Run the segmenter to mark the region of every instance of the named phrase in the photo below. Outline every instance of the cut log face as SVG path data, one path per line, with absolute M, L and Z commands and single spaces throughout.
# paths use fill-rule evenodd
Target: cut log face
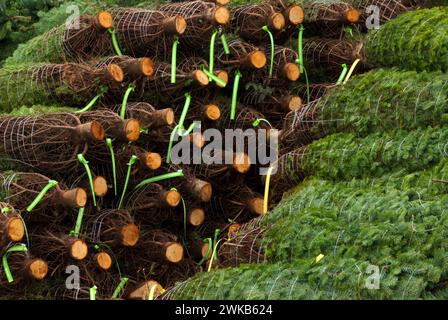
M 303 8 L 298 5 L 292 5 L 286 9 L 284 15 L 287 19 L 289 23 L 290 24 L 296 26 L 302 23 L 304 19 L 304 12 Z
M 70 245 L 69 252 L 70 250 L 70 255 L 74 260 L 81 261 L 85 259 L 87 257 L 88 253 L 88 247 L 86 243 L 84 241 L 80 240 L 76 240 Z
M 130 119 L 125 122 L 125 131 L 126 139 L 131 142 L 134 142 L 138 140 L 140 136 L 140 125 L 138 121 L 139 120 L 131 119 Z
M 360 13 L 357 9 L 351 8 L 346 11 L 345 16 L 346 21 L 350 23 L 356 23 L 358 22 L 360 17 Z
M 205 219 L 205 212 L 204 210 L 200 208 L 198 208 L 191 210 L 191 212 L 189 214 L 189 218 L 188 220 L 190 225 L 197 227 L 201 226 L 204 223 Z
M 110 76 L 112 80 L 118 83 L 119 83 L 123 82 L 124 78 L 124 73 L 121 67 L 116 64 L 110 64 L 107 68 L 109 76 Z
M 217 5 L 224 6 L 225 6 L 230 3 L 230 0 L 216 0 L 214 1 Z
M 284 77 L 288 80 L 292 82 L 297 81 L 299 78 L 300 74 L 300 70 L 298 66 L 294 63 L 288 63 L 284 65 L 283 71 Z
M 189 140 L 191 142 L 197 147 L 201 149 L 205 146 L 206 140 L 205 142 L 205 137 L 199 132 L 195 132 L 191 134 L 190 133 Z
M 103 197 L 107 194 L 108 190 L 108 187 L 107 182 L 105 178 L 101 176 L 98 176 L 93 179 L 93 183 L 95 195 L 99 197 Z
M 174 208 L 176 207 L 180 204 L 181 200 L 181 196 L 179 192 L 175 190 L 172 190 L 165 192 L 163 196 L 165 204 L 169 207 Z
M 113 18 L 111 14 L 109 12 L 105 11 L 101 11 L 97 16 L 97 23 L 100 27 L 105 29 L 109 29 L 113 27 Z
M 229 75 L 227 71 L 223 70 L 219 70 L 215 72 L 217 77 L 220 79 L 227 85 L 229 81 Z M 224 86 L 218 83 L 216 83 L 216 86 L 220 88 L 223 88 Z
M 96 254 L 94 259 L 95 259 L 96 264 L 101 270 L 108 271 L 112 266 L 112 259 L 110 255 L 108 253 L 104 252 L 98 252 L 100 253 Z
M 143 284 L 131 293 L 129 294 L 128 299 L 133 300 L 148 300 L 151 293 L 153 292 L 154 294 L 154 299 L 161 295 L 164 291 L 163 287 L 157 282 L 152 280 L 149 280 Z
M 134 247 L 137 243 L 139 239 L 140 235 L 140 231 L 138 227 L 136 225 L 132 224 L 127 224 L 129 225 L 124 226 L 121 231 L 121 244 L 126 247 Z
M 168 125 L 172 125 L 174 123 L 175 119 L 175 117 L 174 110 L 170 108 L 166 108 L 168 109 L 160 110 L 160 112 L 163 112 L 163 118 L 166 124 Z
M 247 154 L 243 153 L 236 153 L 233 157 L 233 167 L 236 172 L 243 174 L 247 173 L 250 170 L 251 166 L 251 162 L 250 158 Z
M 214 104 L 209 104 L 205 106 L 203 114 L 206 120 L 215 121 L 219 120 L 221 116 L 221 112 L 220 107 Z
M 89 141 L 93 140 L 94 141 L 103 141 L 105 138 L 105 131 L 100 122 L 96 121 L 92 121 L 84 124 L 82 124 L 77 127 L 77 131 L 80 137 L 81 137 L 85 140 Z
M 142 74 L 148 77 L 152 76 L 154 73 L 155 69 L 154 62 L 149 58 L 145 57 L 145 58 L 140 59 L 140 70 Z
M 286 24 L 285 18 L 282 13 L 276 12 L 277 13 L 273 13 L 269 18 L 269 27 L 274 30 L 279 31 L 285 28 L 285 24 Z
M 7 234 L 10 241 L 17 242 L 21 241 L 24 237 L 25 229 L 22 219 L 18 217 L 14 217 L 9 220 L 7 224 Z
M 48 272 L 48 264 L 44 261 L 40 259 L 34 259 L 29 263 L 28 268 L 28 274 L 31 278 L 39 281 L 44 279 L 46 276 Z
M 300 109 L 302 105 L 302 99 L 298 96 L 290 96 L 289 98 L 288 96 L 285 102 L 285 110 L 289 112 L 292 111 L 296 111 Z
M 255 50 L 248 55 L 247 63 L 249 68 L 257 69 L 261 69 L 266 66 L 267 60 L 265 53 L 259 50 Z
M 201 70 L 197 70 L 193 72 L 193 77 L 196 82 L 201 86 L 203 87 L 208 86 L 209 82 L 209 79 L 207 75 Z
M 178 243 L 170 243 L 165 246 L 165 257 L 168 262 L 174 263 L 178 263 L 182 261 L 184 257 L 184 250 L 182 246 Z
M 194 179 L 194 180 L 191 185 L 192 192 L 195 196 L 198 199 L 202 202 L 209 202 L 211 199 L 213 191 L 212 189 L 212 185 L 208 182 L 198 179 Z
M 57 203 L 65 207 L 73 208 L 77 208 L 78 209 L 86 206 L 87 200 L 87 192 L 82 188 L 73 188 L 75 189 L 65 190 L 59 190 L 56 194 L 57 199 Z
M 187 28 L 187 23 L 183 16 L 176 16 L 168 18 L 163 22 L 165 33 L 169 35 L 180 35 L 184 34 Z
M 207 257 L 211 256 L 211 249 L 209 243 L 205 243 L 202 245 L 201 252 L 202 258 L 209 258 Z
M 226 25 L 229 23 L 230 19 L 230 14 L 229 10 L 225 7 L 219 7 L 215 10 L 214 15 L 214 19 L 217 24 L 222 25 Z
M 160 168 L 162 164 L 162 157 L 159 153 L 155 153 L 147 152 L 145 158 L 145 165 L 148 169 L 152 170 L 156 170 Z
M 248 204 L 249 211 L 255 215 L 259 216 L 262 215 L 266 213 L 264 209 L 264 199 L 262 198 L 257 197 L 250 200 Z

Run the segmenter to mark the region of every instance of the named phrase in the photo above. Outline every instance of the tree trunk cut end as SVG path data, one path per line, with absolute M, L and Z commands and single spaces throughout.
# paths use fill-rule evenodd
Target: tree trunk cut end
M 70 245 L 69 252 L 70 250 L 70 255 L 74 260 L 81 261 L 85 259 L 87 257 L 88 253 L 88 247 L 86 243 L 84 241 L 80 240 L 76 240 Z
M 259 50 L 255 50 L 248 55 L 248 67 L 254 69 L 261 69 L 265 67 L 267 62 L 267 58 L 264 52 L 263 52 Z
M 23 239 L 25 232 L 25 227 L 23 221 L 18 217 L 12 217 L 7 223 L 7 234 L 10 241 L 17 242 L 21 241 Z
M 156 111 L 161 114 L 161 118 L 162 118 L 165 125 L 171 125 L 173 124 L 175 120 L 175 116 L 174 111 L 172 108 L 169 108 L 165 109 Z
M 299 79 L 300 75 L 300 70 L 296 63 L 286 63 L 283 69 L 283 74 L 286 79 L 292 82 L 296 81 Z
M 174 208 L 178 206 L 180 204 L 181 200 L 181 196 L 179 192 L 175 190 L 171 190 L 166 192 L 163 194 L 163 200 L 165 204 L 169 207 Z
M 103 197 L 107 194 L 108 190 L 108 186 L 107 181 L 104 177 L 100 176 L 98 176 L 93 179 L 93 181 L 94 191 L 96 196 L 99 197 Z
M 249 204 L 248 202 L 248 207 L 251 213 L 258 216 L 264 215 L 266 213 L 264 209 L 264 199 L 259 197 L 255 197 L 257 198 L 250 199 Z
M 107 30 L 113 27 L 113 19 L 112 14 L 106 11 L 102 11 L 98 13 L 96 17 L 96 22 L 99 27 Z
M 115 64 L 110 64 L 107 68 L 107 69 L 108 74 L 112 80 L 118 83 L 119 83 L 123 82 L 124 78 L 124 74 L 123 70 L 119 65 Z
M 168 262 L 174 263 L 178 263 L 182 261 L 184 257 L 184 249 L 182 245 L 178 243 L 167 243 L 165 247 L 165 257 Z
M 209 243 L 204 243 L 201 248 L 201 252 L 202 258 L 206 258 L 206 259 L 210 257 L 211 257 L 211 249 Z
M 250 170 L 251 166 L 251 160 L 249 156 L 247 154 L 243 153 L 235 153 L 233 157 L 233 167 L 235 171 L 241 174 L 245 174 L 246 173 Z
M 190 225 L 194 227 L 198 227 L 202 225 L 204 223 L 205 219 L 205 212 L 204 210 L 200 208 L 197 208 L 190 211 L 188 221 Z
M 202 202 L 209 202 L 211 199 L 213 191 L 212 186 L 210 183 L 199 179 L 195 179 L 192 184 L 192 190 L 197 199 L 201 201 Z
M 214 13 L 214 22 L 219 25 L 226 25 L 229 23 L 230 19 L 230 11 L 225 7 L 217 7 Z
M 206 141 L 205 142 L 205 137 L 199 132 L 195 132 L 191 134 L 190 134 L 189 138 L 190 142 L 191 142 L 198 148 L 202 149 L 205 145 Z
M 57 202 L 61 205 L 65 207 L 77 209 L 85 207 L 88 198 L 87 193 L 83 188 L 73 188 L 75 189 L 63 190 L 59 190 L 57 194 L 56 195 L 58 198 Z
M 124 226 L 121 230 L 121 244 L 126 247 L 134 247 L 137 243 L 139 241 L 140 235 L 140 231 L 138 227 L 134 224 L 129 224 Z
M 94 121 L 78 125 L 76 129 L 79 136 L 83 139 L 87 141 L 104 141 L 106 135 L 103 127 L 100 122 L 99 122 L 95 120 Z
M 177 35 L 179 36 L 185 33 L 187 27 L 187 23 L 183 16 L 175 16 L 173 17 L 167 18 L 163 23 L 165 32 L 170 35 Z
M 94 259 L 97 266 L 99 268 L 104 271 L 108 271 L 112 266 L 112 264 L 113 262 L 111 257 L 108 253 L 104 252 L 98 252 L 100 253 L 96 254 Z
M 205 120 L 214 121 L 216 121 L 220 119 L 221 116 L 221 112 L 220 107 L 214 104 L 209 104 L 205 106 L 203 113 Z
M 215 2 L 217 5 L 224 6 L 229 4 L 230 2 L 230 0 L 215 0 Z
M 300 24 L 304 21 L 304 11 L 302 7 L 298 5 L 290 5 L 285 11 L 284 15 L 287 19 L 290 25 L 296 26 Z
M 155 69 L 155 66 L 153 60 L 147 57 L 143 57 L 145 58 L 141 58 L 139 63 L 140 69 L 141 74 L 142 74 L 147 77 L 151 77 L 154 73 Z
M 207 75 L 201 70 L 195 70 L 193 73 L 193 79 L 202 87 L 208 86 L 209 84 L 209 79 Z
M 270 28 L 276 31 L 280 31 L 284 29 L 286 24 L 285 18 L 282 13 L 279 12 L 275 12 L 269 17 L 268 22 Z
M 44 279 L 46 276 L 48 272 L 48 264 L 44 261 L 40 259 L 33 259 L 29 264 L 27 268 L 28 270 L 28 274 L 31 278 L 39 281 Z
M 283 104 L 283 108 L 288 112 L 292 111 L 296 111 L 300 109 L 303 103 L 301 98 L 298 96 L 290 96 L 286 98 Z
M 147 152 L 145 156 L 145 166 L 150 170 L 156 170 L 160 168 L 162 164 L 162 156 L 158 153 Z
M 139 130 L 141 129 L 139 121 L 135 119 L 129 119 L 125 121 L 124 127 L 126 139 L 130 142 L 134 142 L 138 140 L 140 136 L 141 131 Z
M 217 70 L 215 73 L 218 78 L 220 79 L 227 85 L 229 81 L 229 75 L 227 71 L 223 70 Z M 216 86 L 219 88 L 223 88 L 226 87 L 218 83 L 216 83 Z
M 351 8 L 352 9 L 348 9 L 345 13 L 345 18 L 347 22 L 352 23 L 356 23 L 359 21 L 360 17 L 360 13 L 357 9 Z
M 154 292 L 154 299 L 161 295 L 164 291 L 163 287 L 157 282 L 153 280 L 149 280 L 130 293 L 127 298 L 130 300 L 148 300 L 151 293 Z

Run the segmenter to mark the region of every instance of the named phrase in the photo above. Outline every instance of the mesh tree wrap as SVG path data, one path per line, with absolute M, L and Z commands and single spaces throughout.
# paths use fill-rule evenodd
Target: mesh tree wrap
M 239 34 L 244 39 L 248 41 L 265 42 L 269 42 L 269 37 L 267 33 L 261 29 L 263 26 L 269 26 L 272 32 L 277 33 L 285 28 L 284 16 L 271 5 L 267 3 L 263 3 L 261 4 L 251 4 L 234 7 L 231 12 L 232 16 L 230 26 L 232 32 Z M 273 25 L 272 25 L 276 15 L 281 17 L 283 20 L 283 24 L 279 30 L 274 30 Z
M 162 12 L 157 10 L 134 8 L 116 8 L 111 11 L 114 18 L 114 25 L 120 45 L 127 54 L 136 57 L 148 56 L 153 57 L 157 57 L 161 59 L 168 59 L 170 55 L 173 38 L 174 34 L 170 28 L 170 17 Z
M 7 171 L 0 174 L 0 185 L 1 199 L 24 212 L 27 208 L 39 194 L 48 183 L 50 179 L 46 176 L 36 173 Z M 32 212 L 27 214 L 25 218 L 27 222 L 40 222 L 51 221 L 60 223 L 67 215 L 67 210 L 64 210 L 64 205 L 61 199 L 61 194 L 70 189 L 61 181 L 58 185 L 48 191 L 44 196 L 37 206 L 33 208 Z
M 187 23 L 187 28 L 181 39 L 181 45 L 193 50 L 202 50 L 209 47 L 209 40 L 214 30 L 221 26 L 225 26 L 228 21 L 221 21 L 215 15 L 218 11 L 216 10 L 226 10 L 211 2 L 205 1 L 197 0 L 195 1 L 190 1 L 177 3 L 173 3 L 162 5 L 158 9 L 169 16 L 180 16 L 184 17 Z
M 359 12 L 351 5 L 349 1 L 331 0 L 305 0 L 301 2 L 305 14 L 304 23 L 303 23 L 306 29 L 312 32 L 329 37 L 336 37 L 342 33 L 342 29 L 346 26 L 351 26 L 359 22 Z
M 313 101 L 318 99 L 322 97 L 326 94 L 333 88 L 337 86 L 335 83 L 321 83 L 323 84 L 315 83 L 309 84 L 308 88 L 307 85 L 302 83 L 296 83 L 291 87 L 290 92 L 297 95 L 303 99 L 306 103 L 307 95 L 307 91 L 309 90 L 310 97 L 310 101 Z
M 273 88 L 252 84 L 246 86 L 246 90 L 240 99 L 241 103 L 250 107 L 258 111 L 269 119 L 270 123 L 276 128 L 281 128 L 286 114 L 292 111 L 297 110 L 301 107 L 304 100 L 300 97 L 306 97 L 306 95 L 299 95 L 291 94 L 291 91 L 283 88 Z
M 161 98 L 168 96 L 172 99 L 178 99 L 182 98 L 187 90 L 194 91 L 200 89 L 206 83 L 198 83 L 197 78 L 199 74 L 203 75 L 203 72 L 199 69 L 195 69 L 191 71 L 191 66 L 190 64 L 186 71 L 179 68 L 176 69 L 176 83 L 171 83 L 171 65 L 163 62 L 157 62 L 154 74 L 151 78 L 144 79 L 143 97 L 145 99 L 154 95 Z M 208 77 L 206 80 L 208 86 Z
M 254 220 L 241 226 L 236 232 L 229 234 L 229 237 L 225 243 L 219 248 L 218 257 L 220 267 L 238 267 L 242 264 L 252 264 L 265 262 L 264 248 L 265 244 L 264 237 L 264 233 L 267 228 L 262 225 L 262 217 Z
M 425 5 L 427 5 L 427 1 L 421 0 L 349 0 L 348 2 L 360 11 L 361 15 L 360 20 L 360 25 L 365 27 L 365 23 L 373 12 L 368 10 L 369 6 L 376 6 L 379 10 L 379 21 L 381 25 L 393 19 L 399 15 L 408 11 L 414 10 Z
M 447 33 L 448 23 L 446 16 L 448 12 L 448 8 L 444 7 L 428 9 L 418 10 L 406 13 L 381 26 L 379 30 L 373 30 L 368 33 L 365 46 L 366 61 L 371 67 L 380 66 L 398 66 L 404 69 L 408 69 L 421 71 L 426 70 L 440 70 L 444 72 L 448 71 L 448 38 Z
M 410 132 L 406 131 L 398 131 L 387 133 L 375 133 L 359 139 L 355 134 L 347 133 L 337 134 L 326 137 L 311 144 L 302 149 L 302 159 L 292 158 L 292 160 L 298 160 L 296 170 L 301 169 L 308 175 L 312 175 L 330 180 L 349 180 L 354 178 L 379 177 L 394 170 L 401 169 L 405 172 L 413 172 L 437 163 L 446 156 L 446 144 L 444 140 L 448 132 L 444 127 L 440 128 L 417 129 Z
M 284 127 L 284 141 L 295 141 L 296 145 L 309 143 L 313 139 L 317 139 L 328 134 L 339 132 L 354 132 L 361 137 L 376 131 L 398 129 L 414 129 L 422 126 L 446 124 L 445 108 L 447 99 L 446 91 L 448 77 L 444 74 L 427 72 L 399 71 L 392 69 L 379 69 L 352 78 L 345 86 L 332 88 L 326 95 L 286 117 Z
M 66 61 L 80 62 L 90 60 L 96 57 L 114 53 L 111 38 L 107 30 L 99 26 L 97 17 L 89 15 L 81 15 L 79 21 L 79 29 L 75 18 L 72 20 L 30 40 L 25 43 L 20 45 L 11 58 L 7 59 L 6 64 L 12 66 L 16 64 L 45 62 L 46 63 L 60 63 Z
M 242 265 L 238 268 L 219 270 L 196 276 L 186 282 L 177 285 L 166 297 L 173 299 L 271 299 L 400 299 L 431 298 L 444 294 L 443 284 L 448 274 L 445 266 L 447 257 L 442 248 L 446 240 L 446 230 L 438 224 L 446 220 L 447 211 L 444 204 L 447 200 L 445 196 L 423 203 L 417 198 L 411 198 L 406 190 L 373 190 L 369 188 L 350 187 L 313 179 L 299 187 L 300 195 L 294 194 L 283 201 L 281 205 L 263 220 L 263 225 L 268 226 L 263 239 L 268 263 L 256 265 Z M 369 265 L 377 265 L 380 271 L 380 290 L 371 290 L 366 287 L 370 273 L 366 271 Z M 314 259 L 321 254 L 325 256 L 318 262 Z
M 348 41 L 328 38 L 308 38 L 303 40 L 303 47 L 304 59 L 307 70 L 318 69 L 324 69 L 326 73 L 331 73 L 337 76 L 341 73 L 341 65 L 345 64 L 349 67 L 357 58 L 363 58 L 362 56 L 363 42 Z
M 274 87 L 284 87 L 293 82 L 297 81 L 300 74 L 299 68 L 296 64 L 298 57 L 296 51 L 282 46 L 274 46 L 274 59 L 272 77 L 269 76 L 269 68 L 267 67 L 252 73 L 252 82 Z M 268 46 L 265 50 L 267 61 L 271 61 L 271 50 Z M 295 69 L 292 71 L 288 71 L 288 69 Z
M 230 53 L 228 56 L 223 49 L 219 51 L 216 58 L 219 66 L 226 69 L 234 70 L 240 68 L 244 70 L 251 69 L 256 69 L 249 62 L 251 55 L 261 51 L 258 47 L 254 46 L 249 43 L 242 41 L 238 39 L 233 39 L 228 42 Z
M 174 211 L 174 208 L 170 208 L 164 199 L 165 199 L 166 194 L 171 190 L 163 188 L 160 184 L 150 184 L 140 189 L 134 190 L 127 195 L 125 199 L 125 207 L 127 208 L 137 217 L 138 221 L 146 225 L 159 225 L 167 221 L 171 221 L 176 215 L 180 215 L 182 213 Z M 146 214 L 151 211 L 150 215 Z
M 72 169 L 78 165 L 77 154 L 86 152 L 87 148 L 87 140 L 81 136 L 79 129 L 82 125 L 77 117 L 72 114 L 66 113 L 56 113 L 37 116 L 5 117 L 0 119 L 0 130 L 2 138 L 0 149 L 4 159 L 3 163 L 11 163 L 17 166 L 32 168 L 39 170 L 57 172 Z
M 95 96 L 110 87 L 117 87 L 119 83 L 114 80 L 111 66 L 103 68 L 93 68 L 87 65 L 70 63 L 64 64 L 41 64 L 19 65 L 15 67 L 6 67 L 0 70 L 0 84 L 2 88 L 2 93 L 4 97 L 0 103 L 0 109 L 4 112 L 10 111 L 17 107 L 24 106 L 30 106 L 39 104 L 70 105 L 74 107 L 84 106 Z

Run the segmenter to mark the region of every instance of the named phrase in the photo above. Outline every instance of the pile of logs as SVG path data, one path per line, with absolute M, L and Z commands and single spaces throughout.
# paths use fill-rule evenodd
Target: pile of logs
M 0 86 L 5 94 L 0 103 L 0 166 L 0 251 L 3 263 L 0 273 L 0 292 L 13 297 L 23 296 L 24 292 L 40 297 L 63 299 L 151 299 L 163 294 L 164 289 L 197 273 L 220 265 L 229 266 L 245 260 L 235 257 L 236 252 L 230 240 L 241 226 L 267 213 L 265 202 L 265 178 L 259 174 L 261 165 L 243 150 L 221 148 L 213 151 L 213 157 L 234 159 L 229 164 L 173 163 L 171 151 L 174 133 L 181 131 L 194 152 L 203 152 L 210 142 L 202 131 L 183 129 L 200 120 L 202 130 L 213 129 L 224 134 L 227 129 L 266 129 L 271 139 L 279 129 L 281 160 L 308 139 L 294 121 L 296 114 L 310 109 L 305 100 L 317 99 L 333 87 L 341 65 L 362 56 L 362 47 L 342 41 L 340 37 L 346 27 L 357 28 L 362 13 L 347 1 L 305 1 L 302 6 L 286 0 L 253 1 L 249 4 L 235 5 L 224 0 L 209 1 L 195 0 L 169 3 L 156 8 L 141 6 L 137 8 L 112 7 L 95 15 L 82 15 L 77 31 L 63 24 L 18 49 L 28 64 L 0 69 Z M 305 68 L 324 68 L 330 75 L 328 84 L 306 86 L 303 73 Z M 281 190 L 269 202 L 269 209 L 291 185 L 288 168 L 282 165 L 274 180 Z M 302 58 L 295 42 L 302 25 L 314 38 L 304 38 Z M 79 285 L 67 286 L 68 276 L 78 275 Z M 235 243 L 253 243 L 259 233 Z M 14 112 L 24 105 L 30 109 L 21 113 Z

